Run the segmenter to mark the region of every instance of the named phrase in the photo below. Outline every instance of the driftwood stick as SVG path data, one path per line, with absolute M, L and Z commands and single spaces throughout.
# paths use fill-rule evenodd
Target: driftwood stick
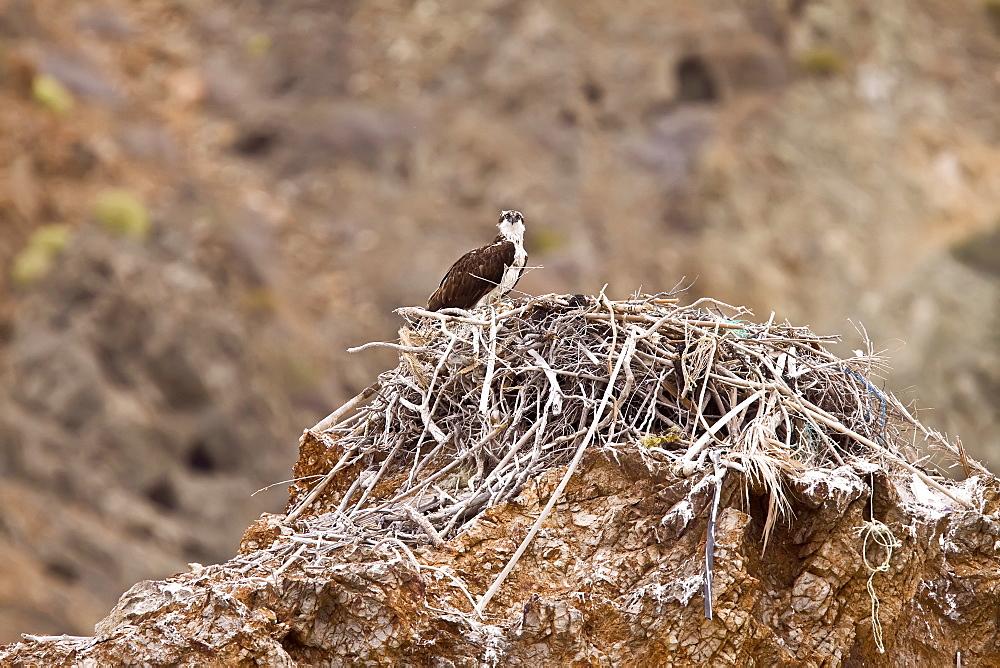
M 427 535 L 431 543 L 435 547 L 440 547 L 444 545 L 444 541 L 432 525 L 428 519 L 411 506 L 407 504 L 404 509 L 411 521 L 418 525 L 423 532 Z
M 413 346 L 379 341 L 377 342 L 370 342 L 359 346 L 351 347 L 346 350 L 350 353 L 356 353 L 370 348 L 379 347 L 384 347 L 403 352 L 413 353 L 414 352 L 425 352 L 430 349 L 426 346 Z
M 496 350 L 498 327 L 495 308 L 491 308 L 491 323 L 489 329 L 489 344 L 487 364 L 483 381 L 482 389 L 479 406 L 481 415 L 489 416 L 489 403 L 496 362 Z
M 487 326 L 489 323 L 485 321 L 463 316 L 431 311 L 417 307 L 403 307 L 395 310 L 394 312 L 404 317 L 411 316 L 416 316 L 435 319 L 445 322 L 460 322 L 470 324 L 477 326 Z
M 360 393 L 318 423 L 308 431 L 317 432 L 324 432 L 334 426 L 341 417 L 369 399 L 378 391 L 379 383 L 374 383 L 366 388 Z

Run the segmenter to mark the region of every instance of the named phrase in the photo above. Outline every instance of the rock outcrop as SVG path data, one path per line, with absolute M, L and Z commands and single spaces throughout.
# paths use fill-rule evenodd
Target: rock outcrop
M 378 547 L 339 546 L 321 533 L 302 535 L 280 524 L 280 517 L 266 517 L 250 528 L 238 558 L 159 581 L 137 583 L 89 638 L 30 638 L 0 651 L 5 663 L 108 665 L 139 663 L 182 665 L 410 665 L 501 666 L 565 665 L 914 666 L 937 665 L 988 665 L 1000 651 L 995 609 L 1000 599 L 999 520 L 1000 486 L 995 478 L 981 475 L 951 489 L 973 503 L 975 510 L 956 509 L 913 477 L 893 477 L 852 465 L 793 481 L 793 525 L 777 525 L 765 550 L 761 544 L 760 497 L 745 498 L 734 480 L 723 490 L 716 530 L 713 621 L 703 617 L 702 568 L 711 486 L 650 473 L 634 450 L 614 458 L 596 448 L 587 454 L 559 504 L 497 598 L 482 617 L 472 614 L 472 599 L 482 593 L 509 558 L 558 483 L 562 469 L 532 483 L 518 499 L 487 511 L 468 532 L 441 548 L 409 549 L 388 541 Z M 899 542 L 890 555 L 865 543 L 859 529 L 874 505 L 876 517 L 893 527 Z M 878 650 L 872 624 L 873 600 L 866 587 L 871 578 L 885 651 Z M 889 570 L 874 574 L 865 564 L 865 556 L 876 566 L 887 559 Z
M 586 665 L 895 666 L 986 665 L 1000 652 L 996 607 L 1000 601 L 1000 481 L 954 450 L 973 475 L 955 483 L 911 463 L 904 444 L 916 434 L 950 448 L 857 373 L 869 359 L 827 360 L 820 338 L 788 325 L 754 324 L 652 298 L 621 302 L 575 296 L 541 298 L 463 317 L 406 310 L 414 325 L 401 331 L 400 365 L 302 437 L 286 515 L 265 515 L 247 530 L 237 555 L 224 563 L 133 586 L 89 637 L 32 636 L 0 650 L 0 662 L 16 664 L 327 665 Z M 527 396 L 539 397 L 542 412 L 499 415 L 487 408 Z M 565 356 L 573 348 L 596 350 L 595 339 L 609 344 L 600 358 Z M 644 438 L 624 437 L 647 415 L 655 428 Z M 811 427 L 782 431 L 810 416 L 827 416 Z M 582 418 L 582 429 L 557 436 L 565 422 Z M 701 405 L 696 376 L 716 399 Z M 864 407 L 881 406 L 879 418 Z

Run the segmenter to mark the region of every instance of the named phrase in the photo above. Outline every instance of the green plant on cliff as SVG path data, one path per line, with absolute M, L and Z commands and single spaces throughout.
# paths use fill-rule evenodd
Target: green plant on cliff
M 801 52 L 797 59 L 798 66 L 804 73 L 821 76 L 830 76 L 843 70 L 846 65 L 846 60 L 840 52 L 830 46 L 817 46 Z
M 37 103 L 54 113 L 61 115 L 66 113 L 74 107 L 74 100 L 72 95 L 66 87 L 56 78 L 47 74 L 39 74 L 32 80 L 32 95 Z
M 148 235 L 150 228 L 150 223 L 148 211 L 141 198 L 132 191 L 121 189 L 113 189 L 103 192 L 97 199 L 94 210 L 94 217 L 97 223 L 104 229 L 115 234 L 142 239 Z
M 38 227 L 32 234 L 24 248 L 18 253 L 13 262 L 11 276 L 14 283 L 18 285 L 29 285 L 43 278 L 51 272 L 56 260 L 71 240 L 73 231 L 69 225 L 61 224 L 52 224 Z

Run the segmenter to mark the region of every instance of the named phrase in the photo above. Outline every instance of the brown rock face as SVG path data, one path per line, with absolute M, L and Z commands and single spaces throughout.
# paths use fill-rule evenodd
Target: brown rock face
M 248 479 L 264 485 L 273 480 L 265 472 L 279 467 L 283 456 L 273 431 L 283 420 L 266 425 L 284 403 L 253 385 L 252 368 L 267 361 L 247 341 L 247 332 L 201 271 L 171 259 L 173 253 L 162 244 L 126 243 L 92 230 L 80 234 L 59 275 L 24 303 L 6 349 L 6 365 L 0 372 L 0 460 L 5 478 L 0 493 L 4 509 L 4 546 L 13 567 L 0 571 L 0 628 L 14 628 L 23 606 L 38 606 L 40 627 L 83 627 L 103 613 L 96 592 L 113 592 L 153 572 L 171 573 L 179 562 L 220 560 L 229 555 L 236 541 L 231 535 L 276 498 L 249 500 Z M 56 604 L 60 587 L 71 602 L 67 605 Z M 54 510 L 50 496 L 59 500 L 61 510 Z
M 945 497 L 923 493 L 916 478 L 885 475 L 863 465 L 804 475 L 794 483 L 793 521 L 778 526 L 763 550 L 759 513 L 767 499 L 744 495 L 734 478 L 723 488 L 716 530 L 713 620 L 704 619 L 702 577 L 707 508 L 712 504 L 713 484 L 650 472 L 637 452 L 618 452 L 617 459 L 595 448 L 590 452 L 540 534 L 482 619 L 474 615 L 468 595 L 480 596 L 509 557 L 562 475 L 561 469 L 530 484 L 516 501 L 488 510 L 471 529 L 440 550 L 425 547 L 413 550 L 389 540 L 375 547 L 339 546 L 337 537 L 284 531 L 266 546 L 257 527 L 277 526 L 266 516 L 250 529 L 239 556 L 218 566 L 199 567 L 161 582 L 142 582 L 129 590 L 91 638 L 33 638 L 0 650 L 2 661 L 27 664 L 94 661 L 102 665 L 141 662 L 182 665 L 515 665 L 686 665 L 795 666 L 886 665 L 950 665 L 960 651 L 964 665 L 987 665 L 1000 649 L 994 609 L 1000 599 L 1000 569 L 996 545 L 1000 537 L 1000 482 L 984 475 L 952 488 L 978 507 L 974 512 L 948 508 Z M 889 554 L 865 540 L 858 530 L 872 511 L 892 528 L 898 543 Z M 878 650 L 873 629 L 870 577 L 885 651 Z M 887 559 L 888 570 L 873 575 L 865 560 L 875 567 Z

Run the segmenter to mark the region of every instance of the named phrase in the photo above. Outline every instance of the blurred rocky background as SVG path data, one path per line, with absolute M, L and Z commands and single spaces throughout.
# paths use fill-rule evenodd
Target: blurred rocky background
M 289 477 L 297 436 L 395 361 L 387 352 L 345 353 L 349 345 L 395 338 L 397 306 L 421 304 L 454 258 L 491 238 L 499 209 L 516 207 L 526 214 L 533 271 L 518 286 L 526 292 L 655 292 L 696 279 L 689 296 L 708 295 L 827 333 L 844 333 L 848 348 L 862 345 L 854 321 L 891 357 L 884 385 L 918 403 L 922 420 L 962 439 L 973 454 L 1000 468 L 1000 335 L 1000 3 L 995 0 L 852 0 L 608 1 L 172 0 L 0 0 L 0 562 L 0 643 L 24 633 L 87 633 L 132 583 L 232 556 L 244 527 L 262 511 L 278 511 L 285 497 L 284 485 L 251 497 L 253 491 Z

